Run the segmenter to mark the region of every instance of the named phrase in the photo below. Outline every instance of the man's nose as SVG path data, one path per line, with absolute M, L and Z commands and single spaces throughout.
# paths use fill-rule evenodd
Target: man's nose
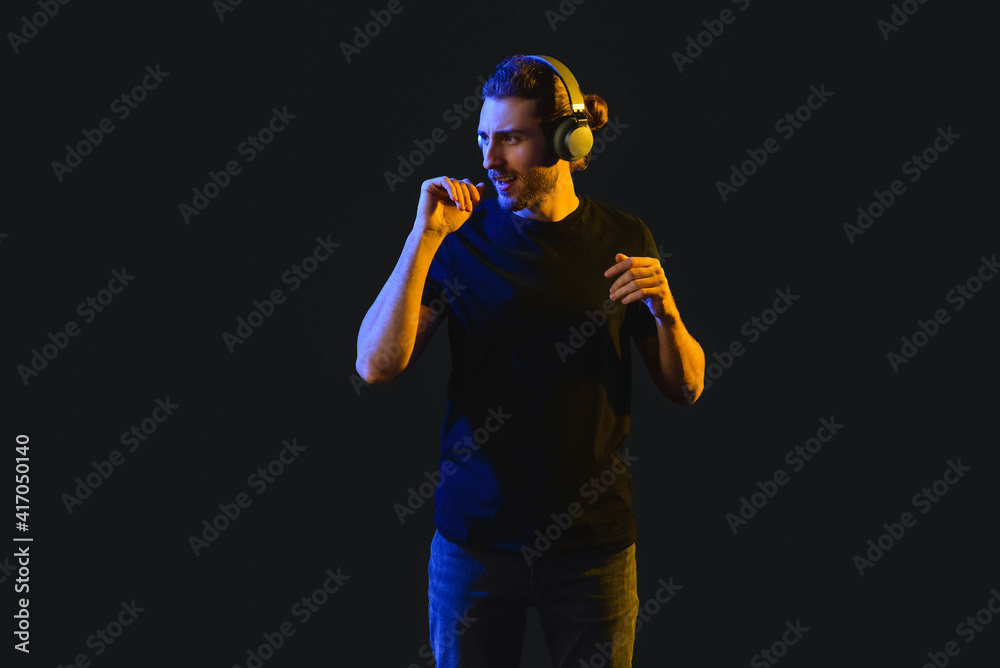
M 483 165 L 485 169 L 489 170 L 498 168 L 504 164 L 501 149 L 491 142 L 486 147 L 484 150 L 484 158 Z

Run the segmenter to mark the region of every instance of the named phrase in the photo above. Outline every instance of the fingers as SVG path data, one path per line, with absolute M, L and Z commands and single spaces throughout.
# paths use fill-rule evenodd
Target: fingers
M 451 178 L 445 177 L 447 183 L 449 188 L 450 196 L 456 207 L 460 210 L 468 212 L 472 211 L 474 204 L 473 196 L 470 191 L 475 189 L 471 184 Z
M 473 184 L 467 177 L 461 182 L 470 186 L 469 193 L 472 199 L 473 208 L 482 200 L 482 193 L 485 186 L 484 182 L 480 182 L 479 184 Z
M 658 277 L 652 276 L 647 278 L 637 278 L 619 286 L 612 286 L 609 292 L 609 298 L 613 301 L 621 297 L 623 304 L 645 298 L 647 289 L 651 293 L 664 282 Z
M 631 258 L 619 252 L 615 257 L 617 263 L 605 271 L 604 275 L 607 277 L 620 273 L 632 266 Z M 619 258 L 623 258 L 620 261 Z
M 627 285 L 633 284 L 638 284 L 643 287 L 654 286 L 666 281 L 665 277 L 661 268 L 657 266 L 644 266 L 640 267 L 634 267 L 617 278 L 609 288 L 612 293 Z
M 457 201 L 459 197 L 457 189 L 450 178 L 443 176 L 426 182 L 430 187 L 425 189 L 434 196 L 440 199 L 448 198 L 453 201 Z
M 424 190 L 430 194 L 440 199 L 448 198 L 452 201 L 457 209 L 471 213 L 482 200 L 482 194 L 485 187 L 485 183 L 474 184 L 467 178 L 460 180 L 445 176 L 441 176 L 424 182 Z
M 607 278 L 634 267 L 646 267 L 658 265 L 658 261 L 654 258 L 640 257 L 630 257 L 620 253 L 615 258 L 624 258 L 606 270 L 604 274 Z
M 609 288 L 609 296 L 613 301 L 621 297 L 623 305 L 646 298 L 647 293 L 652 294 L 667 283 L 664 273 L 658 262 L 655 258 L 629 257 L 619 253 L 616 258 L 626 258 L 605 272 L 605 276 L 614 275 L 618 272 L 622 272 Z
M 481 200 L 482 190 L 484 186 L 483 182 L 477 185 L 472 183 L 467 177 L 461 181 L 462 188 L 464 188 L 470 205 L 468 210 L 472 212 Z
M 424 191 L 436 198 L 440 200 L 444 200 L 449 199 L 455 203 L 456 208 L 465 210 L 466 206 L 463 200 L 463 194 L 464 188 L 457 179 L 452 179 L 446 176 L 442 176 L 424 182 Z
M 451 178 L 445 177 L 445 181 L 447 185 L 450 198 L 455 204 L 456 208 L 463 210 L 465 209 L 462 197 L 462 189 L 459 185 L 457 180 Z

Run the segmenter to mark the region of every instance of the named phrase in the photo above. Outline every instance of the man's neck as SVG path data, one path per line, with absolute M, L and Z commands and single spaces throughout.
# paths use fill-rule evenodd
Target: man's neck
M 560 174 L 555 188 L 536 205 L 515 211 L 516 215 L 534 220 L 546 222 L 553 222 L 561 220 L 575 211 L 579 205 L 579 199 L 576 194 L 572 178 L 568 170 Z

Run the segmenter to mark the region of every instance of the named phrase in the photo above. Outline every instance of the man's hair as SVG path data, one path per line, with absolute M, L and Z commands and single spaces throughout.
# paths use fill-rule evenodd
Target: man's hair
M 564 116 L 572 115 L 572 108 L 565 86 L 553 70 L 546 64 L 520 54 L 506 58 L 498 64 L 496 70 L 483 86 L 482 97 L 497 100 L 508 97 L 518 97 L 535 101 L 535 113 L 551 145 L 553 122 Z M 608 107 L 604 100 L 597 94 L 584 94 L 585 111 L 591 130 L 595 131 L 606 123 L 608 118 Z M 591 157 L 590 152 L 585 157 L 570 163 L 571 172 L 583 170 L 589 165 Z

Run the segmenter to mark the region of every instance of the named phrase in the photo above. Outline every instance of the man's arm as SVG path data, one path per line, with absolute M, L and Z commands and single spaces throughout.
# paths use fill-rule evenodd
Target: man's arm
M 705 360 L 702 348 L 687 331 L 679 317 L 674 320 L 656 318 L 657 326 L 656 335 L 636 340 L 636 345 L 657 388 L 671 401 L 679 404 L 692 405 L 703 392 Z
M 430 263 L 443 239 L 443 235 L 414 228 L 408 236 L 397 264 L 374 302 L 363 319 L 358 335 L 356 369 L 363 379 L 370 384 L 387 383 L 402 373 L 423 347 L 440 320 L 430 309 L 420 303 L 423 289 Z
M 363 320 L 358 336 L 356 370 L 367 383 L 386 383 L 397 377 L 421 351 L 440 321 L 439 316 L 420 302 L 431 261 L 447 234 L 459 228 L 467 219 L 480 200 L 483 183 L 476 186 L 467 180 L 460 181 L 443 176 L 423 182 L 415 221 L 396 266 Z
M 621 299 L 622 305 L 642 300 L 656 319 L 657 335 L 635 340 L 637 347 L 657 388 L 670 400 L 679 404 L 692 405 L 702 393 L 704 386 L 705 355 L 701 347 L 685 328 L 659 262 L 656 258 L 630 257 L 620 253 L 614 257 L 617 263 L 604 273 L 608 277 L 619 275 L 610 288 L 610 299 Z

